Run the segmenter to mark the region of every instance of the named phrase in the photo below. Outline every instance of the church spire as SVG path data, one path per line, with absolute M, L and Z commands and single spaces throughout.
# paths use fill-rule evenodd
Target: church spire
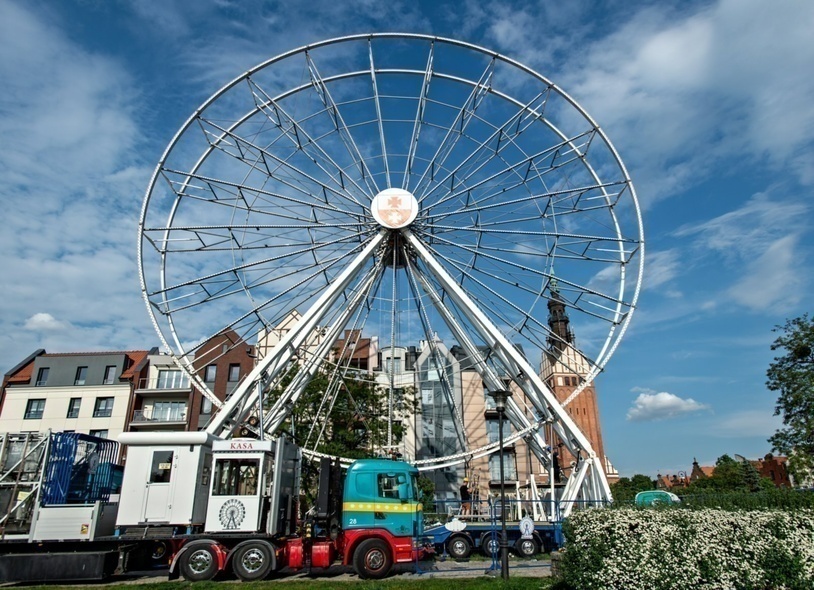
M 566 311 L 565 301 L 560 294 L 556 279 L 552 279 L 550 283 L 550 297 L 547 305 L 549 310 L 548 323 L 550 329 L 550 333 L 547 339 L 549 345 L 552 350 L 561 351 L 566 344 L 572 344 L 574 339 L 573 334 L 570 328 L 570 320 Z

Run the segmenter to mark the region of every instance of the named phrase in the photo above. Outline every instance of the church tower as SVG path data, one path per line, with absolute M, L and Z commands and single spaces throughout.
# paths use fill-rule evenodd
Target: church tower
M 587 360 L 575 347 L 575 340 L 566 308 L 566 304 L 559 291 L 556 281 L 552 281 L 548 306 L 549 313 L 548 320 L 550 331 L 547 341 L 548 349 L 544 351 L 541 366 L 541 377 L 554 393 L 558 401 L 562 403 L 583 383 L 591 368 Z M 566 405 L 566 410 L 589 441 L 597 455 L 603 462 L 605 472 L 610 482 L 618 480 L 618 474 L 605 455 L 595 386 L 593 382 Z M 559 466 L 566 476 L 570 474 L 571 464 L 575 459 L 564 447 L 559 447 Z M 559 442 L 554 440 L 555 446 Z

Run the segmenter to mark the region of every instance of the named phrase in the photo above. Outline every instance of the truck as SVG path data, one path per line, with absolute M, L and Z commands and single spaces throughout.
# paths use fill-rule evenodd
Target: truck
M 327 568 L 336 562 L 352 566 L 361 578 L 386 578 L 394 564 L 420 559 L 431 547 L 422 547 L 423 511 L 418 496 L 417 469 L 405 462 L 386 459 L 362 459 L 352 462 L 345 473 L 337 460 L 320 458 L 318 490 L 314 506 L 301 506 L 300 480 L 303 457 L 300 448 L 284 436 L 269 439 L 245 438 L 220 439 L 204 432 L 133 432 L 118 437 L 126 452 L 125 468 L 117 466 L 118 443 L 77 433 L 0 435 L 0 579 L 3 583 L 103 579 L 115 573 L 142 570 L 156 564 L 167 565 L 170 578 L 181 576 L 190 581 L 209 580 L 220 574 L 233 574 L 243 581 L 260 580 L 281 569 Z

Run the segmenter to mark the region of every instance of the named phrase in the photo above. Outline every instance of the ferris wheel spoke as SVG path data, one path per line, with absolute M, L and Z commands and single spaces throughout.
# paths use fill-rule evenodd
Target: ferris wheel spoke
M 267 190 L 259 187 L 249 186 L 241 183 L 163 167 L 162 171 L 171 187 L 179 199 L 184 198 L 194 199 L 207 203 L 236 209 L 259 214 L 277 215 L 281 203 L 301 207 L 305 210 L 316 208 L 342 215 L 352 219 L 361 217 L 361 213 L 355 213 L 339 209 L 332 205 L 326 205 L 320 202 L 308 202 L 280 193 Z M 249 204 L 246 197 L 247 193 L 261 199 L 266 199 L 269 205 L 275 208 L 267 212 L 260 208 Z M 228 196 L 224 198 L 219 196 L 215 188 L 231 189 L 235 192 L 225 191 Z M 176 175 L 185 178 L 183 183 L 175 181 L 165 175 Z M 192 179 L 200 181 L 206 186 L 191 186 L 187 183 Z M 310 196 L 311 195 L 292 185 L 287 186 Z M 191 189 L 201 190 L 201 195 L 187 191 Z M 183 185 L 184 191 L 177 190 L 176 185 Z M 207 191 L 213 198 L 202 196 Z M 307 222 L 307 218 L 301 218 L 293 217 Z
M 270 420 L 269 429 L 273 433 L 293 409 L 294 405 L 311 379 L 323 364 L 328 355 L 330 349 L 348 320 L 356 311 L 359 305 L 366 295 L 371 285 L 377 282 L 383 267 L 379 264 L 370 269 L 362 279 L 361 284 L 347 300 L 347 304 L 340 307 L 334 316 L 327 320 L 331 323 L 320 343 L 313 352 L 298 369 L 295 377 L 276 401 L 269 412 Z M 323 297 L 330 296 L 335 299 L 336 295 L 343 289 L 334 289 L 333 296 L 328 292 Z M 326 317 L 323 309 L 321 318 Z M 319 307 L 313 310 L 319 312 Z
M 474 293 L 469 293 L 473 300 L 483 310 L 488 310 L 498 323 L 507 326 L 515 326 L 514 333 L 521 337 L 535 348 L 543 348 L 547 342 L 556 341 L 565 346 L 571 345 L 557 334 L 551 331 L 549 327 L 540 322 L 521 308 L 509 300 L 502 294 L 476 278 L 470 277 L 473 283 L 477 284 L 490 294 L 494 299 L 483 300 Z M 501 307 L 500 302 L 515 312 L 518 316 L 523 318 L 523 325 L 517 330 L 517 321 L 510 318 L 501 311 Z M 598 367 L 596 361 L 582 353 L 580 358 L 591 367 Z M 540 331 L 542 337 L 534 338 L 525 328 L 534 327 Z M 564 366 L 569 366 L 568 359 L 559 359 Z M 573 367 L 575 373 L 581 370 L 577 367 Z
M 487 159 L 475 168 L 469 168 L 463 176 L 459 175 L 452 189 L 463 184 L 496 157 L 508 146 L 515 144 L 515 140 L 526 130 L 532 126 L 544 113 L 551 87 L 550 86 L 544 91 L 539 93 L 500 125 L 483 141 L 478 143 L 472 152 L 435 184 L 421 195 L 420 202 L 422 202 L 436 191 L 440 187 L 445 186 L 448 180 L 452 179 L 467 166 L 477 164 L 477 160 L 483 156 Z M 515 128 L 508 132 L 511 127 Z M 494 143 L 494 147 L 489 146 Z
M 453 121 L 449 126 L 445 135 L 434 154 L 426 165 L 425 169 L 413 190 L 414 194 L 422 195 L 426 188 L 423 186 L 428 172 L 433 176 L 436 168 L 443 169 L 444 163 L 454 149 L 469 123 L 482 103 L 490 88 L 492 77 L 497 59 L 493 57 L 466 99 L 457 112 Z M 421 197 L 418 204 L 421 204 Z
M 475 250 L 491 251 L 501 255 L 508 249 L 518 256 L 545 259 L 561 259 L 580 260 L 595 263 L 616 263 L 629 261 L 631 256 L 635 254 L 638 245 L 632 240 L 623 238 L 575 236 L 570 238 L 550 232 L 499 231 L 495 232 L 478 228 L 449 228 L 448 232 L 432 234 L 449 246 L 463 243 L 454 238 L 458 232 L 470 232 L 475 235 L 477 241 L 473 248 Z M 530 236 L 550 237 L 557 238 L 544 249 L 535 247 L 527 241 Z M 489 244 L 483 241 L 484 236 L 505 238 L 500 241 L 490 240 Z M 633 246 L 628 250 L 623 247 L 627 244 Z M 442 238 L 451 234 L 451 238 Z M 608 247 L 602 247 L 606 242 Z
M 360 195 L 366 194 L 367 190 L 361 187 L 352 176 L 346 174 L 344 170 L 320 145 L 305 129 L 299 121 L 292 116 L 273 98 L 260 87 L 254 80 L 249 78 L 247 81 L 252 91 L 258 109 L 270 123 L 276 127 L 285 137 L 329 178 L 342 189 L 346 196 L 357 204 L 361 204 L 345 185 L 346 181 L 356 189 Z M 323 162 L 335 170 L 335 177 L 319 162 Z M 326 112 L 330 114 L 330 110 L 326 108 Z
M 191 291 L 187 289 L 167 289 L 163 294 L 160 308 L 163 314 L 179 313 L 213 301 L 237 294 L 244 294 L 247 287 L 269 286 L 278 281 L 290 281 L 291 273 L 281 276 L 274 274 L 270 279 L 262 280 L 258 278 L 249 285 L 239 278 L 226 278 L 198 282 L 186 287 L 197 287 L 199 291 Z M 307 277 L 289 288 L 283 290 L 276 296 L 257 306 L 249 312 L 240 317 L 235 321 L 240 321 L 262 309 L 278 298 L 292 293 L 305 282 L 312 282 L 314 277 L 325 273 L 325 269 L 333 267 L 337 263 L 347 259 L 346 254 L 332 259 L 326 259 L 322 261 L 317 272 Z M 307 266 L 296 270 L 296 273 L 309 270 Z M 180 293 L 171 297 L 166 297 L 177 291 Z M 172 307 L 172 303 L 181 303 Z
M 500 256 L 490 253 L 490 251 L 499 252 L 503 253 L 501 249 L 482 246 L 478 248 L 469 247 L 454 240 L 450 240 L 438 235 L 432 236 L 433 242 L 442 244 L 451 247 L 450 255 L 456 249 L 468 253 L 473 259 L 477 257 L 489 260 L 496 263 L 500 266 L 510 267 L 505 270 L 512 272 L 518 271 L 547 280 L 554 278 L 551 274 L 545 271 L 531 268 L 524 264 L 504 256 Z
M 501 229 L 495 226 L 502 225 L 517 225 L 517 220 L 495 220 L 488 224 L 484 223 L 470 226 L 457 226 L 437 224 L 433 224 L 433 229 L 454 232 L 458 231 L 478 233 L 499 236 L 517 236 L 521 239 L 528 236 L 549 237 L 555 237 L 564 240 L 572 240 L 576 242 L 597 243 L 608 242 L 612 244 L 637 244 L 636 239 L 610 235 L 605 236 L 584 234 L 575 234 L 566 232 L 546 231 Z M 536 216 L 524 220 L 540 219 Z
M 308 173 L 289 161 L 296 151 L 289 154 L 288 158 L 283 158 L 232 131 L 199 115 L 198 119 L 211 146 L 238 161 L 242 162 L 254 170 L 301 192 L 326 205 L 330 205 L 329 193 L 351 203 L 356 206 L 360 206 L 359 202 L 344 188 L 340 182 L 311 157 L 309 161 L 316 165 L 335 186 L 330 186 Z M 291 182 L 287 181 L 279 172 L 281 167 L 295 174 L 297 179 L 305 179 L 308 183 L 319 187 L 321 195 L 310 191 L 305 187 L 299 188 Z M 213 134 L 205 130 L 204 123 L 217 130 L 219 134 Z M 237 154 L 227 148 L 233 145 L 238 149 Z M 233 140 L 235 144 L 229 144 L 224 141 L 227 137 Z M 299 150 L 303 150 L 302 146 L 296 146 Z M 247 159 L 247 155 L 253 155 L 251 159 Z M 214 135 L 214 139 L 209 138 Z
M 381 152 L 387 188 L 391 188 L 392 185 L 389 164 L 389 160 L 387 152 L 382 111 L 376 76 L 376 70 L 374 64 L 374 58 L 372 42 L 369 40 L 368 44 L 370 68 L 370 75 L 373 91 L 374 101 L 377 117 L 379 136 L 381 147 Z
M 488 186 L 498 178 L 508 175 L 515 177 L 515 183 L 512 188 L 523 186 L 531 180 L 539 179 L 570 164 L 579 162 L 583 154 L 573 149 L 561 153 L 562 148 L 572 146 L 573 142 L 586 135 L 593 135 L 597 130 L 591 129 L 569 139 L 564 137 L 560 142 L 546 148 L 531 155 L 523 154 L 524 158 L 514 163 L 507 162 L 501 154 L 502 149 L 497 150 L 477 167 L 457 179 L 451 173 L 444 182 L 450 178 L 450 186 L 445 197 L 431 205 L 437 206 L 471 191 L 481 186 Z M 504 167 L 500 170 L 491 174 L 471 185 L 465 184 L 473 177 L 497 157 Z M 439 182 L 425 197 L 436 191 L 443 184 Z M 497 191 L 491 196 L 498 196 L 505 191 Z M 504 142 L 504 148 L 512 142 Z M 466 187 L 458 190 L 457 187 Z
M 426 216 L 435 221 L 442 220 L 459 215 L 468 215 L 474 212 L 481 212 L 503 208 L 510 212 L 513 210 L 512 206 L 525 203 L 535 204 L 543 200 L 544 205 L 540 213 L 541 217 L 547 210 L 552 209 L 550 216 L 559 216 L 577 213 L 584 213 L 596 210 L 610 210 L 613 206 L 601 201 L 595 205 L 582 207 L 578 206 L 582 196 L 592 192 L 599 192 L 603 201 L 614 195 L 616 193 L 607 193 L 606 189 L 624 185 L 624 181 L 617 181 L 609 183 L 576 187 L 542 193 L 528 195 L 513 199 L 483 204 L 487 199 L 480 200 L 477 205 L 466 204 L 459 209 Z M 564 195 L 574 199 L 573 207 L 567 208 L 563 207 L 555 212 L 549 203 L 556 197 Z M 496 191 L 495 196 L 499 196 L 500 191 Z M 559 203 L 566 202 L 561 198 Z
M 437 202 L 431 204 L 431 207 L 437 207 L 452 199 L 458 198 L 482 186 L 488 186 L 497 179 L 510 174 L 518 178 L 512 188 L 522 186 L 529 181 L 530 170 L 542 167 L 544 171 L 534 175 L 538 177 L 554 171 L 563 166 L 579 160 L 577 155 L 564 160 L 558 160 L 560 150 L 585 134 L 593 134 L 596 130 L 589 130 L 569 139 L 565 139 L 559 143 L 548 147 L 533 154 L 526 156 L 514 163 L 508 163 L 504 161 L 505 167 L 481 179 L 461 190 L 455 190 L 455 186 L 461 186 L 483 168 L 482 166 L 477 169 L 467 176 L 458 180 L 450 189 L 449 193 Z M 499 197 L 504 191 L 497 191 L 491 197 Z M 550 159 L 547 166 L 540 166 Z
M 568 281 L 544 271 L 529 268 L 519 263 L 501 258 L 485 252 L 479 252 L 452 242 L 445 242 L 450 246 L 455 246 L 473 255 L 484 258 L 508 267 L 507 272 L 514 272 L 510 269 L 520 270 L 526 274 L 538 277 L 549 282 L 555 278 L 560 285 L 565 285 L 578 295 L 573 299 L 568 301 L 568 305 L 595 317 L 614 322 L 618 320 L 619 307 L 630 307 L 631 303 L 619 299 L 609 294 L 592 289 L 585 285 L 581 285 L 572 281 Z M 611 312 L 613 317 L 608 318 L 589 308 L 583 306 L 581 300 L 587 295 L 591 295 L 614 304 L 614 307 L 606 307 L 592 301 L 587 302 L 596 310 L 601 309 Z M 466 266 L 453 262 L 449 256 L 444 257 L 436 249 L 432 249 L 438 257 L 445 259 L 464 275 L 471 279 L 476 280 L 474 276 Z M 505 274 L 500 272 L 488 273 L 482 269 L 478 271 L 492 280 L 514 285 L 518 288 L 523 288 L 522 285 L 514 283 L 505 279 Z M 537 290 L 532 289 L 530 292 L 540 295 Z M 482 287 L 483 281 L 477 281 Z
M 332 259 L 325 259 L 316 271 L 297 280 L 292 284 L 280 288 L 275 295 L 257 303 L 254 307 L 225 325 L 220 329 L 231 329 L 245 322 L 248 318 L 255 316 L 263 326 L 267 327 L 265 321 L 257 315 L 276 303 L 300 291 L 305 287 L 312 284 L 316 277 L 323 274 L 325 269 L 335 267 L 339 262 L 347 261 L 347 256 L 343 255 Z M 290 278 L 287 276 L 283 277 L 274 275 L 270 280 L 258 281 L 254 286 L 258 287 L 270 285 L 277 281 Z M 282 321 L 289 310 L 284 310 L 278 317 L 269 318 L 273 325 Z M 308 298 L 315 297 L 315 291 L 310 288 L 307 293 L 300 300 L 303 304 Z M 215 337 L 218 333 L 212 333 L 204 340 L 208 340 Z M 304 270 L 313 270 L 313 268 Z
M 313 85 L 324 105 L 332 115 L 333 123 L 340 137 L 352 159 L 358 168 L 363 180 L 368 188 L 368 195 L 372 197 L 379 192 L 377 184 L 366 163 L 352 135 L 342 116 L 340 111 L 318 70 L 309 52 L 305 51 L 305 57 Z
M 321 442 L 328 423 L 328 418 L 333 411 L 334 405 L 340 392 L 343 379 L 350 367 L 350 362 L 353 357 L 358 340 L 353 341 L 354 350 L 347 352 L 348 339 L 345 339 L 343 349 L 339 353 L 339 361 L 334 366 L 329 381 L 329 385 L 320 402 L 320 406 L 314 415 L 318 418 L 323 414 L 323 407 L 325 417 L 321 423 L 320 430 L 313 448 L 318 447 Z M 383 269 L 381 265 L 377 270 L 376 278 L 370 282 L 363 299 L 364 304 L 359 306 L 351 330 L 361 330 L 360 326 L 364 326 L 371 312 L 369 301 L 371 294 L 381 282 L 383 275 Z M 311 440 L 314 429 L 317 425 L 316 420 L 310 426 L 305 442 L 306 447 Z M 363 311 L 365 312 L 364 320 L 359 321 Z M 341 364 L 342 359 L 346 359 L 346 365 Z M 328 401 L 328 407 L 324 409 L 325 401 Z
M 412 133 L 408 143 L 409 145 L 402 184 L 402 189 L 406 190 L 408 187 L 409 179 L 412 174 L 414 163 L 418 148 L 419 139 L 427 103 L 427 99 L 432 81 L 433 69 L 433 61 L 435 46 L 433 41 L 429 47 L 427 62 L 423 76 L 421 89 L 418 98 L 415 118 Z
M 427 310 L 419 293 L 419 289 L 414 277 L 415 271 L 412 265 L 408 260 L 407 267 L 410 277 L 409 285 L 417 304 L 419 315 L 432 356 L 433 361 L 438 369 L 441 378 L 442 390 L 447 404 L 454 414 L 457 435 L 460 443 L 465 447 L 467 443 L 466 431 L 461 410 L 455 400 L 453 387 L 449 382 L 449 378 L 446 370 L 441 370 L 446 364 L 442 354 L 436 345 L 434 336 L 437 332 L 433 328 Z
M 359 224 L 329 224 L 278 225 L 273 224 L 265 225 L 185 226 L 174 226 L 150 228 L 144 228 L 144 237 L 158 252 L 196 252 L 233 250 L 236 246 L 243 250 L 258 250 L 289 247 L 298 244 L 309 244 L 313 241 L 301 242 L 297 236 L 303 231 L 314 230 L 326 231 L 330 229 L 339 229 L 346 231 L 359 228 Z M 271 238 L 278 241 L 287 236 L 291 237 L 284 243 L 274 243 Z
M 152 296 L 195 284 L 200 284 L 205 281 L 222 276 L 236 273 L 238 271 L 244 271 L 251 268 L 269 264 L 274 262 L 278 262 L 288 257 L 300 254 L 311 253 L 311 247 L 303 248 L 287 253 L 241 264 L 179 283 L 172 286 L 157 290 L 152 292 Z M 362 232 L 335 240 L 320 244 L 315 248 L 326 248 L 330 246 L 351 241 L 355 238 L 362 237 Z M 354 249 L 360 248 L 363 244 L 355 244 Z

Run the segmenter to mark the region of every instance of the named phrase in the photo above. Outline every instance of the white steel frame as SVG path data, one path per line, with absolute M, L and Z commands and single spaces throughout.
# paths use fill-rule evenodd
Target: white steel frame
M 377 326 L 391 347 L 400 346 L 408 307 L 431 347 L 438 328 L 458 343 L 489 390 L 503 388 L 507 375 L 519 396 L 509 401 L 506 416 L 516 431 L 504 443 L 523 438 L 544 466 L 551 467 L 550 430 L 578 460 L 564 490 L 566 514 L 577 500 L 604 501 L 611 499 L 603 464 L 565 408 L 603 369 L 627 328 L 640 291 L 644 246 L 641 216 L 633 185 L 617 152 L 598 125 L 574 100 L 546 78 L 514 60 L 471 44 L 423 35 L 388 33 L 343 37 L 295 49 L 256 66 L 212 95 L 177 132 L 155 169 L 141 212 L 138 250 L 142 289 L 154 326 L 167 349 L 219 411 L 205 430 L 225 438 L 256 411 L 262 392 L 276 386 L 293 361 L 300 370 L 267 411 L 260 411 L 264 433 L 279 430 L 344 329 L 377 325 L 370 317 L 389 315 L 389 327 Z M 293 310 L 307 309 L 296 326 L 264 357 L 224 404 L 193 369 L 199 343 L 229 327 L 250 344 Z M 564 403 L 560 403 L 528 359 L 561 339 L 547 326 L 545 305 L 555 282 L 575 325 L 588 332 L 595 325 L 607 334 L 578 356 L 589 366 L 582 383 Z M 381 225 L 372 216 L 369 203 L 384 189 L 409 190 L 419 213 L 407 227 Z M 459 407 L 447 400 L 464 448 L 459 453 L 416 461 L 421 470 L 445 467 L 496 451 L 499 442 L 471 449 Z M 326 392 L 322 403 L 329 412 L 338 390 Z M 392 375 L 387 393 L 392 420 L 394 388 Z M 392 422 L 388 422 L 388 446 L 393 444 Z M 303 346 L 319 341 L 303 358 Z

